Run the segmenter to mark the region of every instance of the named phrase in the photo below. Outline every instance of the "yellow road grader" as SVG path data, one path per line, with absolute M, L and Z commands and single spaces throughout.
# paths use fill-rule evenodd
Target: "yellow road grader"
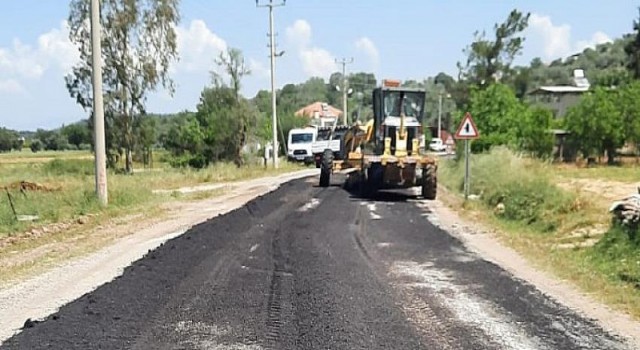
M 436 198 L 437 190 L 437 160 L 420 149 L 420 136 L 423 132 L 421 121 L 423 119 L 426 91 L 422 89 L 405 88 L 400 86 L 400 82 L 396 80 L 384 80 L 381 86 L 373 90 L 373 104 L 374 118 L 364 124 L 356 123 L 342 136 L 340 152 L 336 153 L 329 148 L 323 152 L 321 162 L 320 187 L 328 187 L 332 174 L 339 173 L 348 175 L 344 186 L 349 189 L 357 189 L 361 196 L 369 197 L 375 194 L 378 190 L 416 187 L 420 186 L 422 196 L 426 199 L 432 200 Z

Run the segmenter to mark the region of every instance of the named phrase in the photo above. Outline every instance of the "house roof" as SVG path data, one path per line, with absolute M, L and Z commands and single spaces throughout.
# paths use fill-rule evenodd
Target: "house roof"
M 579 86 L 561 85 L 559 86 L 542 86 L 528 93 L 530 94 L 543 93 L 580 93 L 589 91 L 589 86 Z
M 448 131 L 442 130 L 441 131 L 441 137 L 444 144 L 455 144 L 455 140 L 452 134 L 451 135 Z
M 316 111 L 318 117 L 337 117 L 342 115 L 342 110 L 336 108 L 326 103 L 322 102 L 316 102 L 302 108 L 296 112 L 295 111 L 295 116 L 302 117 L 307 117 L 312 118 L 316 117 Z

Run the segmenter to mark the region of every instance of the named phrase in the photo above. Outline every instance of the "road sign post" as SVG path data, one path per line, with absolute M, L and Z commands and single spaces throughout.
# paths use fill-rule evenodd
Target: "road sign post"
M 477 128 L 472 118 L 470 113 L 467 112 L 464 117 L 456 132 L 455 137 L 456 139 L 465 141 L 465 166 L 464 189 L 464 197 L 466 201 L 469 197 L 470 187 L 470 140 L 479 138 L 479 133 Z

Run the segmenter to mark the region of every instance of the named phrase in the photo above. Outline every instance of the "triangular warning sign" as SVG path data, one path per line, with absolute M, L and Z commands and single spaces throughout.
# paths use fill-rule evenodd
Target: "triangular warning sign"
M 480 136 L 477 128 L 472 118 L 470 113 L 467 112 L 464 117 L 455 135 L 455 139 L 476 139 Z

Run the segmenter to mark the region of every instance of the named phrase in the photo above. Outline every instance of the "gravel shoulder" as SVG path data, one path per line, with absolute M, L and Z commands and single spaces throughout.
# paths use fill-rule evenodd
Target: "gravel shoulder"
M 536 286 L 541 292 L 571 309 L 584 317 L 595 321 L 606 331 L 622 336 L 636 348 L 640 348 L 640 323 L 628 315 L 610 308 L 582 292 L 569 282 L 561 280 L 549 273 L 538 269 L 514 250 L 500 242 L 491 228 L 483 226 L 477 222 L 462 218 L 454 209 L 439 200 L 422 209 L 428 210 L 429 221 L 462 241 L 467 249 L 477 254 L 486 260 L 498 265 L 516 277 Z M 459 202 L 445 189 L 441 188 L 441 198 L 446 197 L 445 201 L 452 203 Z M 612 200 L 629 193 L 626 188 L 615 194 L 607 194 L 606 198 Z M 593 192 L 602 193 L 594 189 Z

